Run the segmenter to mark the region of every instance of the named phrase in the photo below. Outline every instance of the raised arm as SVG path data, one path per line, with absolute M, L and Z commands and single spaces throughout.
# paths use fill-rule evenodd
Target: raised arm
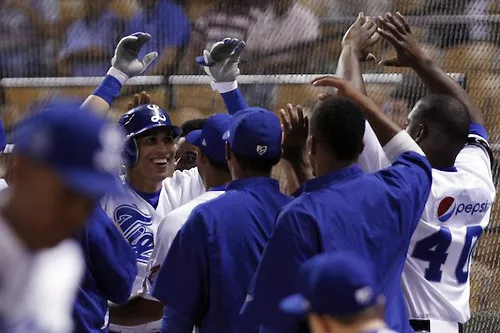
M 398 12 L 394 15 L 388 13 L 385 18 L 379 15 L 377 22 L 379 27 L 378 32 L 393 45 L 397 53 L 395 58 L 383 60 L 380 64 L 385 66 L 404 67 L 412 68 L 419 76 L 426 86 L 430 93 L 443 94 L 448 94 L 461 101 L 468 109 L 470 116 L 472 122 L 484 125 L 484 120 L 480 111 L 475 107 L 470 98 L 464 89 L 444 72 L 423 50 L 417 39 L 412 33 L 406 18 Z
M 203 67 L 205 71 L 211 79 L 211 83 L 212 89 L 217 91 L 221 94 L 229 114 L 233 114 L 248 107 L 248 105 L 238 88 L 238 84 L 236 80 L 240 72 L 238 65 L 239 64 L 240 56 L 246 45 L 244 41 L 240 41 L 235 38 L 227 38 L 214 44 L 210 50 L 204 50 L 203 55 L 196 58 L 197 63 Z
M 377 32 L 377 27 L 374 21 L 360 13 L 357 20 L 347 31 L 342 40 L 342 51 L 340 55 L 336 72 L 336 76 L 345 80 L 355 89 L 366 96 L 366 91 L 361 69 L 361 62 L 364 61 L 376 60 L 374 55 L 370 51 L 373 45 L 380 40 L 380 36 Z M 377 138 L 368 121 L 366 124 L 364 139 L 365 146 L 358 162 L 365 172 L 373 172 L 390 165 Z
M 377 32 L 377 26 L 374 21 L 360 13 L 357 20 L 347 31 L 342 40 L 342 51 L 338 63 L 335 76 L 342 78 L 349 82 L 356 90 L 366 95 L 366 90 L 362 76 L 361 65 L 362 61 L 376 60 L 375 56 L 369 52 L 370 48 L 380 40 L 380 36 Z
M 158 55 L 157 51 L 147 54 L 141 61 L 137 58 L 142 46 L 152 37 L 146 33 L 138 32 L 121 39 L 117 46 L 111 62 L 112 66 L 108 71 L 106 76 L 102 83 L 97 88 L 84 102 L 82 106 L 98 112 L 106 112 L 109 108 L 113 101 L 119 94 L 122 87 L 127 81 L 131 77 L 138 75 L 144 71 Z

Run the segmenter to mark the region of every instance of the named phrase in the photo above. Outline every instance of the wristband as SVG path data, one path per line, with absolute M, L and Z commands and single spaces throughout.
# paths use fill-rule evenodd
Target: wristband
M 217 91 L 222 94 L 225 93 L 229 92 L 238 88 L 238 84 L 236 80 L 235 81 L 229 82 L 216 82 L 212 81 L 210 82 L 211 86 L 214 91 Z
M 122 83 L 118 79 L 112 75 L 108 74 L 102 82 L 96 89 L 93 93 L 93 95 L 100 97 L 104 100 L 110 105 L 111 105 L 113 101 L 119 94 L 122 87 Z

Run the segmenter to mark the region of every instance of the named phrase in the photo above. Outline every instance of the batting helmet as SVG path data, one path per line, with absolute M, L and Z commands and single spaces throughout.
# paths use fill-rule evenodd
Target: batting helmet
M 172 136 L 174 139 L 179 137 L 182 133 L 181 128 L 173 125 L 166 111 L 154 104 L 147 105 L 141 105 L 126 112 L 118 121 L 118 126 L 123 129 L 127 136 L 124 150 L 122 154 L 123 156 L 125 167 L 132 167 L 137 163 L 138 157 L 138 146 L 135 137 L 138 135 L 155 128 L 162 127 L 169 128 L 172 132 Z

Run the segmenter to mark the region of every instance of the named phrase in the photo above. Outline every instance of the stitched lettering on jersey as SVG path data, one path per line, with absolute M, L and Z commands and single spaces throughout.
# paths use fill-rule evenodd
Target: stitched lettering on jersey
M 154 245 L 154 236 L 152 232 L 148 230 L 148 227 L 152 225 L 152 219 L 150 215 L 139 210 L 137 207 L 129 205 L 120 205 L 115 210 L 114 214 L 115 220 L 118 224 L 123 232 L 125 237 L 135 252 L 137 261 L 146 265 L 153 251 Z

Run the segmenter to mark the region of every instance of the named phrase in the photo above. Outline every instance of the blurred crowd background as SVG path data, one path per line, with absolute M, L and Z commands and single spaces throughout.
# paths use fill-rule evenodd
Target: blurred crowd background
M 0 113 L 8 129 L 39 101 L 53 96 L 74 95 L 83 98 L 92 92 L 98 82 L 92 77 L 105 75 L 116 44 L 124 35 L 138 31 L 150 32 L 152 39 L 143 50 L 143 55 L 155 49 L 160 55 L 144 75 L 153 77 L 126 87 L 110 113 L 111 118 L 123 113 L 134 93 L 145 90 L 150 93 L 154 102 L 166 107 L 176 124 L 224 111 L 223 100 L 206 84 L 201 84 L 200 77 L 203 73 L 194 60 L 203 50 L 224 37 L 235 37 L 248 42 L 240 66 L 243 75 L 256 75 L 240 85 L 249 104 L 264 106 L 275 111 L 289 103 L 313 107 L 319 91 L 308 84 L 294 82 L 298 74 L 315 74 L 334 73 L 340 50 L 341 38 L 360 11 L 374 18 L 389 11 L 399 11 L 408 17 L 413 30 L 433 58 L 449 73 L 458 73 L 457 77 L 485 115 L 491 145 L 498 161 L 500 138 L 500 0 L 205 0 L 0 0 Z M 467 328 L 467 332 L 500 332 L 500 216 L 498 200 L 493 209 L 492 220 L 475 253 L 472 274 L 472 296 L 473 318 Z M 408 69 L 383 68 L 373 62 L 364 64 L 364 72 L 372 75 L 367 82 L 368 95 L 402 126 L 409 110 L 426 91 Z M 394 52 L 387 42 L 381 41 L 373 52 L 379 60 L 393 56 Z M 289 75 L 270 83 L 262 80 L 261 74 L 274 79 L 277 74 Z M 281 179 L 279 166 L 274 175 Z M 496 180 L 498 166 L 495 162 L 494 168 Z

